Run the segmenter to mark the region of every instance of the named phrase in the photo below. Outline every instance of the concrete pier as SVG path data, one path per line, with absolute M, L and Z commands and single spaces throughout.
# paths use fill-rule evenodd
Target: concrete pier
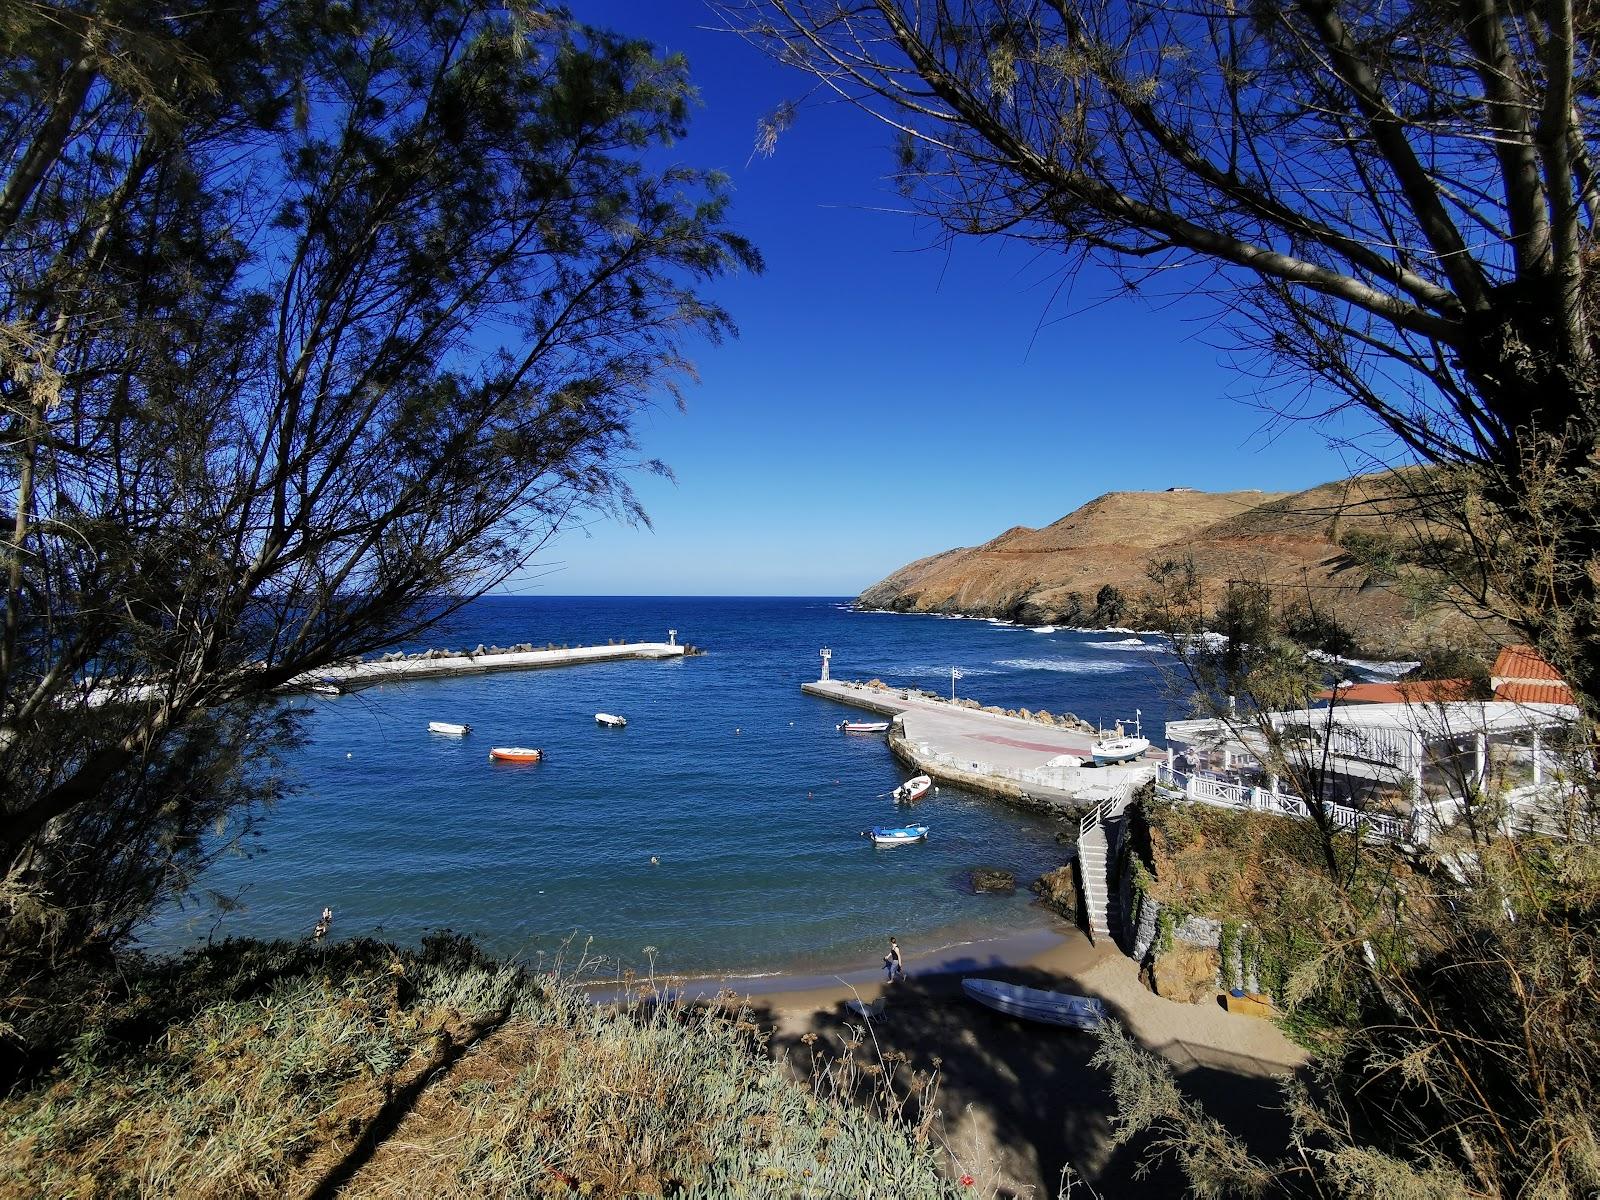
M 1152 749 L 1146 760 L 1104 767 L 1059 762 L 1065 756 L 1089 762 L 1096 734 L 977 710 L 907 690 L 874 687 L 831 679 L 801 684 L 805 693 L 892 718 L 888 742 L 893 753 L 910 766 L 942 782 L 978 791 L 1016 804 L 1045 811 L 1082 808 L 1106 798 L 1130 776 L 1142 772 L 1165 755 Z
M 512 650 L 384 660 L 364 660 L 324 668 L 295 680 L 288 686 L 303 689 L 319 683 L 326 683 L 347 689 L 415 679 L 485 673 L 497 671 L 540 669 L 587 663 L 632 659 L 662 659 L 683 657 L 687 648 L 672 640 L 668 642 L 647 642 L 524 651 Z

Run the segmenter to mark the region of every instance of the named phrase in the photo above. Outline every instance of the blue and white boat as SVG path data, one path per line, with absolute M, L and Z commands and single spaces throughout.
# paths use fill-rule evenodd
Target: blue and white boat
M 875 845 L 896 845 L 907 844 L 926 839 L 929 833 L 929 826 L 919 824 L 899 827 L 874 827 L 863 834 L 871 839 Z
M 1103 1002 L 1096 998 L 1046 991 L 984 978 L 967 978 L 962 980 L 962 988 L 971 999 L 1002 1013 L 1027 1020 L 1090 1031 L 1096 1030 L 1107 1015 Z

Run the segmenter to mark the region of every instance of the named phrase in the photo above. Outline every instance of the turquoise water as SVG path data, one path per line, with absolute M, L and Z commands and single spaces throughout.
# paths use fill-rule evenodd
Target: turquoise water
M 496 952 L 538 959 L 566 950 L 617 963 L 685 973 L 811 970 L 875 961 L 892 931 L 914 956 L 966 941 L 1037 928 L 1050 921 L 1026 893 L 1026 881 L 1064 861 L 1052 824 L 956 789 L 942 789 L 915 810 L 932 831 L 927 843 L 875 850 L 859 831 L 904 820 L 886 795 L 903 777 L 881 737 L 843 736 L 834 726 L 854 711 L 802 695 L 799 683 L 817 676 L 819 647 L 833 647 L 833 675 L 949 690 L 949 666 L 961 667 L 960 694 L 1005 706 L 1071 710 L 1092 720 L 1130 719 L 1136 705 L 1156 738 L 1168 709 L 1159 641 L 1106 633 L 1043 632 L 979 621 L 853 612 L 842 600 L 563 598 L 481 600 L 428 639 L 433 646 L 664 639 L 668 627 L 709 654 L 684 660 L 623 662 L 388 685 L 337 698 L 307 698 L 309 743 L 291 761 L 300 789 L 267 815 L 248 855 L 218 862 L 201 886 L 241 905 L 225 914 L 203 898 L 152 922 L 144 940 L 163 949 L 224 935 L 305 936 L 325 904 L 336 911 L 335 936 L 375 933 L 408 942 L 437 927 L 471 933 Z M 1012 868 L 1024 886 L 1015 896 L 970 895 L 963 874 L 977 864 Z M 543 746 L 546 761 L 523 767 L 490 763 L 489 746 Z M 471 724 L 464 740 L 427 734 L 432 719 Z M 597 727 L 596 710 L 625 714 L 626 730 Z

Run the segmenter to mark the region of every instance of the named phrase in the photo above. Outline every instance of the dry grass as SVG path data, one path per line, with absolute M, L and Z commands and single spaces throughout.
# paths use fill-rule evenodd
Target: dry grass
M 960 1190 L 941 1178 L 935 1153 L 901 1118 L 800 1085 L 760 1051 L 759 1032 L 739 1005 L 597 1007 L 570 981 L 495 964 L 459 940 L 439 939 L 414 954 L 367 941 L 327 947 L 229 944 L 134 973 L 119 993 L 86 1009 L 76 1035 L 40 1052 L 0 1108 L 0 1193 L 9 1196 L 222 1196 L 339 1194 L 365 1197 L 707 1194 L 938 1196 Z

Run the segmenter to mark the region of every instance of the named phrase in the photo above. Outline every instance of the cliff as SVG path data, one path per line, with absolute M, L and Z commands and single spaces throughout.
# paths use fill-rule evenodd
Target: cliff
M 1472 622 L 1448 606 L 1421 606 L 1382 586 L 1358 586 L 1361 577 L 1334 571 L 1350 534 L 1403 537 L 1410 528 L 1411 489 L 1392 475 L 1369 475 L 1323 484 L 1298 493 L 1169 491 L 1106 493 L 1042 529 L 1015 526 L 980 546 L 954 549 L 912 562 L 862 592 L 857 603 L 866 608 L 1002 617 L 1027 623 L 1090 626 L 1156 624 L 1147 602 L 1150 567 L 1167 561 L 1193 562 L 1205 612 L 1214 612 L 1231 579 L 1267 583 L 1282 604 L 1310 604 L 1354 633 L 1364 653 L 1405 658 L 1446 640 L 1480 640 Z M 1098 605 L 1097 598 L 1108 585 L 1121 595 L 1121 606 Z

